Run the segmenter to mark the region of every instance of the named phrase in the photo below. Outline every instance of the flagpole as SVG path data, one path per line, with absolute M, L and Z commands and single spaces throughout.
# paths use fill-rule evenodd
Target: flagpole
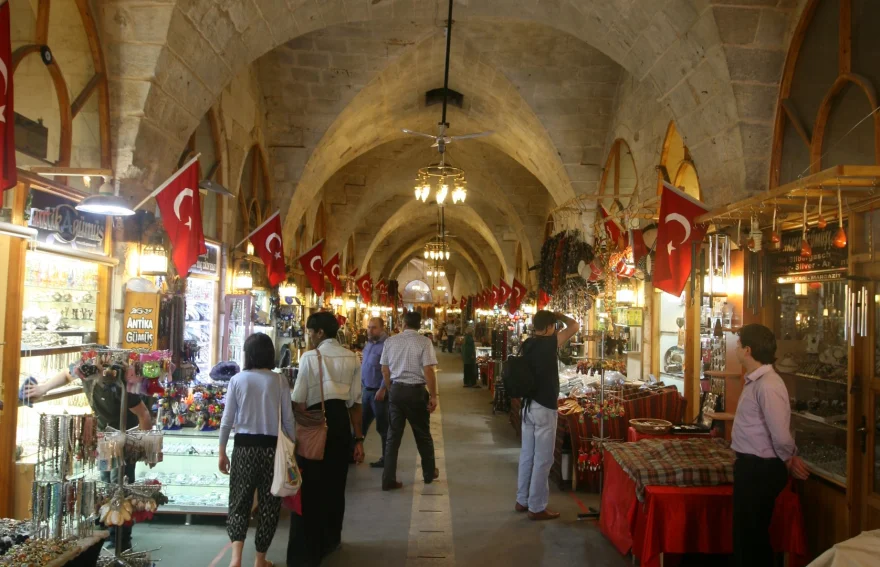
M 278 210 L 268 218 L 241 241 L 233 248 L 237 248 L 246 242 L 250 237 L 261 229 L 265 226 L 276 216 L 280 215 L 280 210 Z
M 137 205 L 132 209 L 136 211 L 148 201 L 163 190 L 171 183 L 185 170 L 196 161 L 197 161 L 200 156 L 199 152 L 183 166 L 179 169 L 162 184 L 145 198 Z

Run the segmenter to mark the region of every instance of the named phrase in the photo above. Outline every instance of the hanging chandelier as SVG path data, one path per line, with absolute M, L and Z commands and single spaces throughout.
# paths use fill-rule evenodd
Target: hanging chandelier
M 467 183 L 464 171 L 458 167 L 446 165 L 442 160 L 440 164 L 433 164 L 419 169 L 414 190 L 416 199 L 426 203 L 430 195 L 434 193 L 437 204 L 442 207 L 450 199 L 453 204 L 464 203 L 467 197 Z
M 437 237 L 426 243 L 424 250 L 424 258 L 431 261 L 440 260 L 450 260 L 450 255 L 449 244 L 439 237 Z

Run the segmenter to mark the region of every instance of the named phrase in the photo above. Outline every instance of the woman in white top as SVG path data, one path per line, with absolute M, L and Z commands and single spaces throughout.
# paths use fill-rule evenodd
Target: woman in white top
M 219 468 L 223 474 L 230 474 L 227 530 L 233 550 L 229 567 L 240 567 L 243 549 L 255 490 L 258 495 L 258 523 L 255 539 L 256 554 L 255 567 L 272 566 L 266 559 L 266 554 L 277 528 L 281 499 L 272 495 L 270 491 L 274 472 L 274 461 L 280 417 L 283 430 L 293 440 L 295 433 L 288 381 L 272 371 L 275 365 L 275 350 L 272 340 L 264 333 L 254 333 L 244 343 L 244 370 L 232 377 L 227 390 L 225 410 L 221 421 Z M 234 449 L 231 465 L 225 449 L 233 426 L 235 428 Z
M 317 346 L 302 356 L 292 397 L 296 410 L 320 409 L 322 378 L 326 420 L 328 428 L 324 457 L 321 461 L 298 458 L 303 482 L 301 489 L 302 515 L 292 515 L 287 556 L 287 567 L 313 567 L 319 565 L 323 557 L 340 546 L 345 506 L 345 490 L 349 465 L 353 455 L 358 464 L 364 460 L 361 407 L 361 370 L 355 353 L 341 346 L 336 339 L 339 323 L 331 312 L 318 312 L 309 317 L 306 323 L 310 344 Z M 354 447 L 352 448 L 352 432 L 354 432 Z

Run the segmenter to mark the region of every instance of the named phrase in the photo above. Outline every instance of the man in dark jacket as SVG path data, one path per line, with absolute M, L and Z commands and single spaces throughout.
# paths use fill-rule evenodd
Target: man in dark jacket
M 363 410 L 362 427 L 363 435 L 366 436 L 370 425 L 375 418 L 377 431 L 381 438 L 382 452 L 382 458 L 370 464 L 371 468 L 384 468 L 384 461 L 388 424 L 388 401 L 380 362 L 387 336 L 383 319 L 376 317 L 370 320 L 368 326 L 368 339 L 363 351 L 361 372 L 362 380 L 362 406 Z
M 472 327 L 468 327 L 465 331 L 465 333 L 461 349 L 461 353 L 463 364 L 464 387 L 478 388 L 477 379 L 477 369 L 475 343 L 473 335 L 474 331 Z

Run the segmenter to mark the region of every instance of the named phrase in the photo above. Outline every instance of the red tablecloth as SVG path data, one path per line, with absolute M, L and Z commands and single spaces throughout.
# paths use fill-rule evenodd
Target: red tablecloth
M 670 434 L 660 435 L 640 433 L 633 427 L 629 427 L 627 433 L 627 442 L 637 442 L 643 439 L 678 439 L 701 438 L 709 438 L 715 436 L 711 433 L 677 434 Z
M 644 503 L 639 503 L 635 496 L 635 485 L 613 457 L 605 451 L 605 474 L 601 504 L 600 529 L 622 555 L 632 550 L 643 567 L 660 567 L 660 553 L 671 554 L 696 553 L 728 554 L 733 552 L 732 522 L 733 518 L 732 485 L 700 487 L 647 486 Z M 787 487 L 777 499 L 771 529 L 771 540 L 775 550 L 789 552 L 789 567 L 806 566 L 808 554 L 799 497 Z

